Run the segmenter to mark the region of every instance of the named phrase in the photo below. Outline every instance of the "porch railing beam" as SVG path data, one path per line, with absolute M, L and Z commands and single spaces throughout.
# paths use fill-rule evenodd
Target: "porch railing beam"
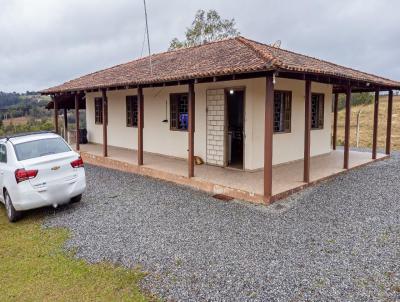
M 58 101 L 56 97 L 53 97 L 54 111 L 54 124 L 55 132 L 57 133 L 59 132 L 58 115 Z
M 80 120 L 79 111 L 79 98 L 78 94 L 75 94 L 75 112 L 76 130 L 76 150 L 79 151 L 80 149 L 80 133 L 79 129 L 80 127 L 80 123 L 79 118 Z
M 350 127 L 351 107 L 351 87 L 352 86 L 348 85 L 346 90 L 346 94 L 345 115 L 345 131 L 344 152 L 344 161 L 343 168 L 348 170 L 349 166 L 349 155 L 350 135 Z
M 305 121 L 304 144 L 304 158 L 303 181 L 309 184 L 310 180 L 310 145 L 311 139 L 310 141 L 311 135 L 311 81 L 306 79 L 305 84 Z
M 387 121 L 386 141 L 386 150 L 385 150 L 387 155 L 390 155 L 391 151 L 391 136 L 392 120 L 393 100 L 393 90 L 390 90 L 388 96 L 388 102 Z
M 372 159 L 376 159 L 377 157 L 377 140 L 378 128 L 378 124 L 379 104 L 379 90 L 378 88 L 375 92 L 374 108 L 373 127 L 373 135 L 372 154 Z
M 189 94 L 188 115 L 188 149 L 188 177 L 194 177 L 194 143 L 195 121 L 195 96 L 194 83 L 190 82 L 188 86 Z
M 138 164 L 139 166 L 143 165 L 144 160 L 143 159 L 143 138 L 144 118 L 144 100 L 143 89 L 140 85 L 137 89 L 138 101 L 138 145 L 137 154 Z
M 64 139 L 67 140 L 69 139 L 67 137 L 68 133 L 68 117 L 67 108 L 63 108 L 63 112 L 64 124 Z
M 106 89 L 102 89 L 102 101 L 103 125 L 103 156 L 106 157 L 108 156 L 108 144 L 107 134 L 108 114 L 108 108 L 107 93 Z
M 271 201 L 272 193 L 272 170 L 273 148 L 273 118 L 274 96 L 274 80 L 272 75 L 268 75 L 266 78 L 266 86 L 265 109 L 264 134 L 264 197 L 265 201 L 269 203 Z
M 333 150 L 336 150 L 337 140 L 337 128 L 338 110 L 338 103 L 339 95 L 340 94 L 336 93 L 334 95 L 334 116 L 333 127 L 333 131 L 332 146 Z

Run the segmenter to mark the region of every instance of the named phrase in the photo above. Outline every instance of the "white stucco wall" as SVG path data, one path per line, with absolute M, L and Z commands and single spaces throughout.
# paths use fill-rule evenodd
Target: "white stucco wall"
M 292 91 L 292 102 L 291 133 L 277 133 L 273 135 L 273 164 L 277 164 L 302 159 L 304 155 L 304 139 L 305 91 L 305 81 L 276 78 L 275 90 L 288 90 Z M 323 93 L 325 102 L 324 111 L 324 125 L 323 129 L 311 130 L 311 156 L 327 153 L 331 151 L 331 116 L 332 86 L 318 83 L 313 83 L 311 88 L 313 93 Z M 263 167 L 264 145 L 264 101 L 252 101 L 252 108 L 248 109 L 252 111 L 252 117 L 248 117 L 252 122 L 253 134 L 251 156 L 246 158 L 250 164 L 246 166 L 250 169 L 257 169 Z M 264 99 L 265 91 L 265 79 L 259 79 L 260 83 L 256 86 L 262 90 L 260 93 Z
M 170 124 L 161 122 L 166 118 L 169 120 L 169 97 L 170 93 L 187 92 L 187 85 L 147 89 L 143 89 L 144 99 L 144 128 L 143 132 L 144 140 L 144 150 L 148 152 L 159 153 L 176 157 L 186 157 L 188 146 L 188 136 L 187 132 L 170 130 Z M 126 127 L 126 95 L 137 95 L 136 89 L 131 89 L 127 90 L 107 91 L 108 103 L 108 145 L 132 149 L 137 149 L 137 128 Z M 201 102 L 201 92 L 198 96 L 196 91 L 196 109 L 195 153 L 204 158 L 205 152 L 205 121 L 202 125 L 198 122 L 206 119 L 205 113 L 206 109 L 205 102 Z M 86 112 L 87 116 L 88 140 L 95 143 L 102 144 L 102 125 L 95 125 L 94 118 L 94 97 L 101 97 L 101 93 L 90 93 L 86 95 L 87 108 Z M 168 106 L 166 115 L 166 101 Z
M 259 169 L 263 167 L 265 82 L 265 78 L 199 84 L 195 85 L 196 100 L 195 155 L 206 158 L 207 129 L 206 124 L 206 89 L 245 87 L 245 148 L 244 159 L 245 169 L 250 170 Z M 187 154 L 188 136 L 187 132 L 177 131 L 171 131 L 169 123 L 161 123 L 165 118 L 169 119 L 169 93 L 187 92 L 187 85 L 157 88 L 144 88 L 144 150 L 148 152 L 159 153 L 171 156 L 186 158 Z M 283 134 L 273 134 L 273 164 L 278 164 L 303 158 L 304 144 L 304 105 L 305 85 L 304 81 L 276 78 L 275 90 L 292 90 L 292 111 L 291 132 Z M 136 95 L 136 89 L 107 92 L 109 105 L 108 140 L 109 145 L 132 149 L 137 149 L 137 128 L 126 127 L 125 95 Z M 331 119 L 332 85 L 312 83 L 312 92 L 325 93 L 324 120 L 324 129 L 311 131 L 311 152 L 312 156 L 331 152 Z M 94 97 L 100 97 L 101 93 L 87 93 L 86 97 L 87 107 L 86 112 L 87 118 L 88 138 L 90 142 L 102 144 L 102 125 L 95 125 L 94 118 Z

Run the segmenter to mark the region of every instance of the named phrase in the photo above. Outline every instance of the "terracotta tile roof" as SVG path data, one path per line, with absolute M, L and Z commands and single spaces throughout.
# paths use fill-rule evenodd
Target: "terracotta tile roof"
M 152 55 L 152 75 L 149 66 L 149 56 L 86 75 L 57 86 L 42 91 L 42 93 L 52 93 L 131 85 L 158 83 L 182 80 L 243 73 L 273 70 L 313 73 L 339 77 L 347 79 L 365 81 L 375 84 L 396 88 L 400 88 L 400 82 L 394 81 L 310 57 L 260 43 L 241 37 L 237 37 L 218 41 L 199 46 L 181 49 Z
M 274 47 L 250 40 L 245 38 L 240 37 L 238 38 L 263 56 L 267 60 L 273 60 L 277 68 L 281 70 L 311 73 L 334 76 L 355 80 L 366 81 L 368 82 L 386 86 L 392 86 L 399 87 L 400 82 L 392 80 L 339 65 L 315 58 L 279 48 Z

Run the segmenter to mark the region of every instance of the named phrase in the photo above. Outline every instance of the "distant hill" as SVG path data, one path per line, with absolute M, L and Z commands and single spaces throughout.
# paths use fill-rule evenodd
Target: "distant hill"
M 44 130 L 54 130 L 53 120 L 54 116 L 54 112 L 45 108 L 50 100 L 50 97 L 41 95 L 35 92 L 17 93 L 10 93 L 0 92 L 0 137 L 8 134 Z M 75 122 L 75 117 L 73 112 L 68 112 L 68 122 L 70 126 L 70 130 L 74 128 Z M 85 114 L 80 114 L 80 124 L 82 128 L 86 128 L 86 118 Z M 59 115 L 59 122 L 61 131 L 63 127 L 63 117 Z
M 37 118 L 48 117 L 50 113 L 45 108 L 46 104 L 51 100 L 46 96 L 42 96 L 38 93 L 34 92 L 29 92 L 21 94 L 13 92 L 14 93 L 6 93 L 0 91 L 0 118 L 1 120 L 12 117 L 15 118 L 26 116 L 31 116 Z
M 0 92 L 0 109 L 6 108 L 17 104 L 21 101 L 20 96 L 20 94 L 16 93 L 10 93 Z
M 372 147 L 373 124 L 374 104 L 352 106 L 351 111 L 350 143 L 352 147 L 356 146 L 357 114 L 361 109 L 360 120 L 360 136 L 359 147 Z M 384 148 L 386 140 L 387 112 L 387 96 L 381 96 L 379 105 L 378 126 L 378 148 Z M 400 96 L 394 96 L 393 108 L 392 131 L 392 146 L 393 150 L 400 150 Z M 345 110 L 343 109 L 338 112 L 338 144 L 343 144 L 344 140 L 344 128 Z

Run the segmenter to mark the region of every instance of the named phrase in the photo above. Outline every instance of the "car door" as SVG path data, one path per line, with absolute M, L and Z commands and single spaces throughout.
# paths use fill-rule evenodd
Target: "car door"
M 0 188 L 3 188 L 4 186 L 4 181 L 5 173 L 7 169 L 7 149 L 5 144 L 0 144 Z M 3 194 L 0 194 L 0 200 L 4 201 L 3 200 Z

